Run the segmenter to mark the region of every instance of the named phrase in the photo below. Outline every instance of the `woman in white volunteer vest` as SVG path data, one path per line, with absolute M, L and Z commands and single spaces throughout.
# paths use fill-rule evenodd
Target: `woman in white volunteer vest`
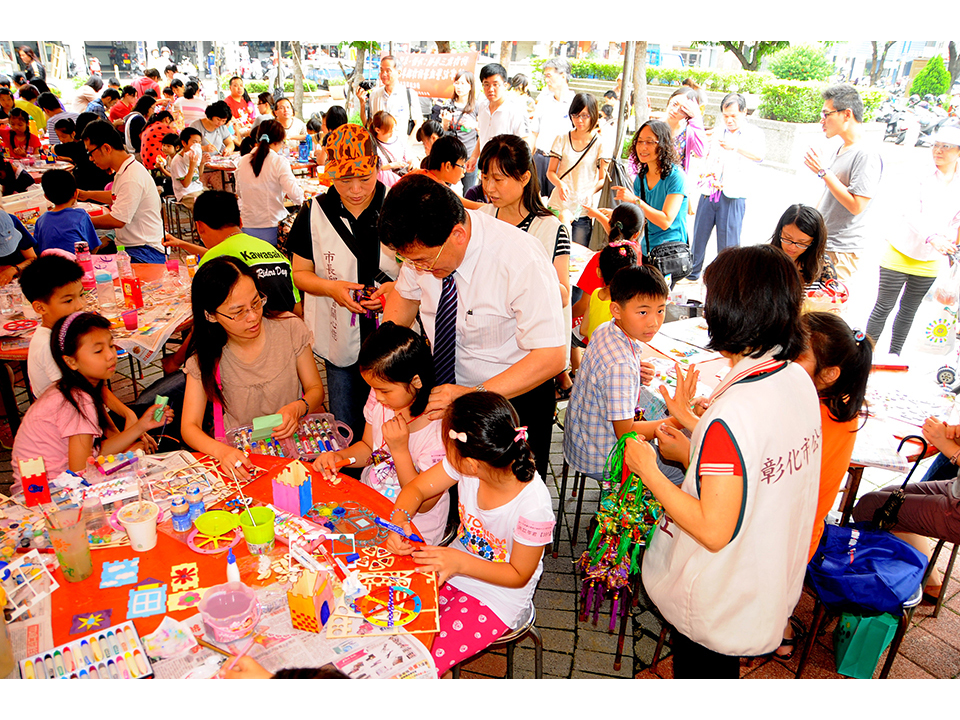
M 642 569 L 644 588 L 673 628 L 674 672 L 677 678 L 739 678 L 739 657 L 770 653 L 780 646 L 782 631 L 801 593 L 819 487 L 821 432 L 817 393 L 809 376 L 795 361 L 805 346 L 800 320 L 803 295 L 801 280 L 793 263 L 783 251 L 768 245 L 731 248 L 719 254 L 703 275 L 706 288 L 705 316 L 710 334 L 710 348 L 731 359 L 732 369 L 711 394 L 706 411 L 699 421 L 687 410 L 689 398 L 679 398 L 673 409 L 683 424 L 694 431 L 691 440 L 663 425 L 656 433 L 664 456 L 689 462 L 684 484 L 678 489 L 658 470 L 655 450 L 648 443 L 633 441 L 626 444 L 625 462 L 662 504 L 665 513 L 645 554 Z
M 296 286 L 304 292 L 304 321 L 314 333 L 314 349 L 325 360 L 331 412 L 353 429 L 355 437 L 362 435 L 364 425 L 363 406 L 369 394 L 369 388 L 360 375 L 357 363 L 361 342 L 377 327 L 374 313 L 379 311 L 399 272 L 396 255 L 379 242 L 377 225 L 386 187 L 377 180 L 378 160 L 374 142 L 366 129 L 357 124 L 346 124 L 328 134 L 325 146 L 327 153 L 326 173 L 332 184 L 329 190 L 303 207 L 290 231 L 288 247 L 293 254 L 293 275 Z

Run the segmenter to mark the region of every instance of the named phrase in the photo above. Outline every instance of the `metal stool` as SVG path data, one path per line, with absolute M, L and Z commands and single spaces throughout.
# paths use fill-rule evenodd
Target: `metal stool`
M 571 550 L 576 547 L 579 528 L 586 477 L 585 473 L 575 472 L 573 485 L 571 489 L 571 497 L 577 497 L 577 505 L 574 524 L 571 539 Z M 563 513 L 569 467 L 568 461 L 564 459 L 562 470 L 561 487 L 559 492 L 556 533 L 553 543 L 552 557 L 558 557 L 558 549 L 560 538 L 561 520 Z
M 899 621 L 897 630 L 887 652 L 886 659 L 878 679 L 887 679 L 900 645 L 911 621 L 915 610 L 922 598 L 922 589 L 933 566 L 931 562 L 923 579 L 917 589 L 902 606 L 902 614 Z M 796 677 L 801 678 L 804 669 L 819 630 L 827 611 L 819 597 L 814 593 L 816 599 L 813 620 L 808 637 L 804 645 L 797 670 Z
M 511 680 L 514 676 L 514 649 L 517 643 L 529 635 L 533 641 L 535 654 L 535 679 L 542 679 L 543 673 L 542 638 L 539 630 L 535 627 L 536 613 L 535 607 L 531 604 L 528 617 L 517 629 L 511 630 L 500 637 L 489 646 L 483 652 L 492 648 L 506 646 L 506 654 L 507 662 L 506 677 Z M 453 678 L 459 678 L 462 661 L 452 668 Z
M 199 240 L 194 228 L 192 211 L 180 203 L 172 196 L 165 196 L 163 200 L 163 218 L 165 231 L 182 240 L 186 237 L 193 241 Z M 186 220 L 182 217 L 181 212 L 186 213 Z
M 940 594 L 937 599 L 932 617 L 937 618 L 945 598 L 948 581 L 949 581 L 960 546 L 960 542 L 940 539 L 928 564 L 928 569 L 925 574 L 922 587 L 925 587 L 933 568 L 935 568 L 939 555 L 943 547 L 946 542 L 953 542 L 953 547 L 946 571 L 943 576 Z

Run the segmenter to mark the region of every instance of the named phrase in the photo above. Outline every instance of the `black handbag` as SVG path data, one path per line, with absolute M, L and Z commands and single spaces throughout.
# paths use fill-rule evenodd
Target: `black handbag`
M 645 224 L 644 238 L 647 242 L 648 251 L 643 255 L 643 261 L 655 267 L 665 276 L 670 275 L 671 279 L 671 288 L 680 280 L 688 276 L 692 270 L 693 265 L 691 249 L 686 242 L 676 241 L 670 241 L 662 243 L 652 249 L 649 249 L 648 231 Z M 645 168 L 642 173 L 640 186 L 641 200 L 645 203 Z

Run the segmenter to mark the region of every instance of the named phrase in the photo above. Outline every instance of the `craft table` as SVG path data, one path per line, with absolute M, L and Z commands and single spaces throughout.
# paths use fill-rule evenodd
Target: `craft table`
M 183 542 L 164 532 L 164 526 L 171 527 L 169 517 L 159 526 L 157 546 L 148 552 L 138 553 L 127 546 L 92 550 L 94 572 L 88 579 L 77 583 L 68 583 L 58 566 L 53 575 L 61 587 L 51 595 L 53 644 L 58 645 L 77 638 L 86 633 L 69 634 L 74 615 L 112 609 L 110 624 L 118 624 L 126 620 L 130 592 L 136 585 L 99 589 L 103 563 L 139 558 L 137 585 L 151 578 L 166 585 L 170 594 L 171 566 L 186 563 L 197 563 L 200 589 L 226 583 L 227 547 L 216 555 L 197 554 Z M 388 517 L 393 507 L 392 502 L 374 490 L 342 474 L 338 485 L 324 481 L 321 475 L 311 470 L 313 503 L 351 500 L 359 503 L 382 517 Z M 248 553 L 245 541 L 241 539 L 233 549 L 243 582 L 252 587 L 264 586 L 276 581 L 274 577 L 257 581 L 256 563 Z M 197 607 L 176 611 L 167 611 L 165 606 L 163 611 L 151 616 L 132 618 L 141 637 L 154 631 L 166 614 L 177 620 L 184 620 L 198 613 Z M 271 477 L 263 475 L 244 487 L 243 494 L 254 499 L 253 505 L 273 503 Z M 268 470 L 287 464 L 289 459 L 251 454 L 251 460 L 259 467 Z M 393 570 L 411 570 L 417 566 L 410 556 L 394 556 Z M 278 558 L 286 556 L 286 546 L 277 540 L 272 556 Z M 417 637 L 429 648 L 433 638 L 432 634 L 419 633 Z M 436 609 L 432 598 L 422 597 L 423 610 Z M 231 497 L 207 509 L 219 509 L 233 497 L 238 497 L 235 492 Z

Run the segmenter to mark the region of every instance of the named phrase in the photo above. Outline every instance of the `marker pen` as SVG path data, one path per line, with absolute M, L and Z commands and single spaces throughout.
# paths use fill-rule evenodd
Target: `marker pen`
M 130 652 L 126 652 L 123 658 L 124 660 L 124 667 L 128 668 L 130 675 L 135 678 L 138 677 L 136 666 L 132 656 Z
M 89 677 L 92 679 L 100 679 L 98 671 L 96 666 L 92 665 L 91 664 L 89 672 Z
M 130 646 L 130 649 L 134 649 L 137 645 L 135 637 L 131 627 L 128 625 L 125 626 L 123 631 L 125 635 Z
M 85 638 L 80 645 L 80 650 L 84 658 L 84 660 L 88 665 L 92 664 L 91 659 L 91 652 L 90 645 Z
M 75 673 L 74 673 L 69 676 L 69 679 L 78 679 L 78 675 Z M 66 676 L 63 677 L 66 678 Z
M 124 679 L 130 679 L 130 675 L 123 657 L 118 657 L 116 661 L 116 665 L 119 671 L 121 671 Z
M 90 679 L 89 675 L 85 669 L 81 669 L 79 673 L 79 679 Z
M 24 679 L 35 679 L 35 674 L 32 661 L 26 660 L 23 667 L 23 675 Z
M 62 656 L 59 650 L 56 650 L 53 655 L 53 662 L 57 675 L 61 676 L 65 674 L 65 669 Z
M 145 675 L 147 673 L 147 669 L 145 661 L 142 653 L 141 653 L 139 649 L 134 652 L 133 656 L 135 660 L 141 675 Z
M 113 659 L 109 659 L 107 663 L 107 667 L 109 672 L 112 679 L 119 679 L 120 677 L 115 663 Z
M 125 638 L 122 632 L 118 631 L 116 634 L 115 638 L 119 641 L 121 649 L 126 652 L 128 649 Z
M 119 656 L 121 651 L 116 637 L 113 631 L 109 631 L 107 635 L 108 641 L 110 642 L 113 652 L 115 656 Z
M 98 662 L 104 659 L 104 655 L 100 645 L 95 636 L 91 636 L 89 644 L 94 654 L 94 659 Z
M 72 672 L 77 669 L 73 659 L 73 654 L 70 648 L 66 647 L 63 653 L 63 658 L 65 666 L 68 672 Z

